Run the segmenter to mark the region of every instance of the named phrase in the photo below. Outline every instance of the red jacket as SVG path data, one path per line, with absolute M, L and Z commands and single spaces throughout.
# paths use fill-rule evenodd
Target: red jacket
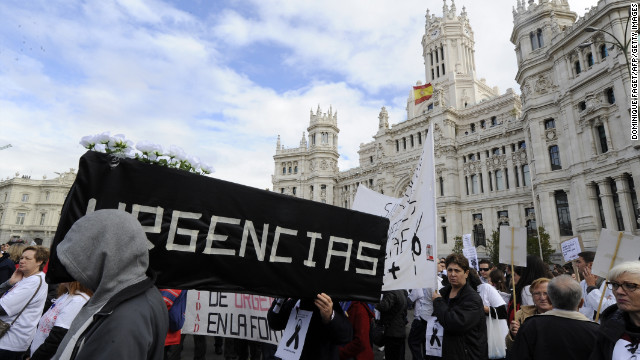
M 180 344 L 181 338 L 181 330 L 173 331 L 169 330 L 166 337 L 165 342 L 165 346 L 174 345 Z M 167 310 L 169 310 L 173 304 L 173 301 L 164 296 L 163 295 L 163 299 L 167 307 Z M 177 298 L 183 290 L 169 289 L 160 289 L 164 291 L 169 291 L 173 293 Z
M 348 319 L 353 328 L 353 340 L 339 349 L 339 356 L 341 360 L 343 360 L 352 358 L 358 360 L 373 360 L 374 356 L 369 337 L 370 321 L 374 316 L 365 303 L 358 301 L 353 301 L 347 311 Z

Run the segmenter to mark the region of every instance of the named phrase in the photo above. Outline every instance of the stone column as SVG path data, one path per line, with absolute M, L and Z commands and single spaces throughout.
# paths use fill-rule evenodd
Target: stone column
M 614 211 L 613 199 L 612 197 L 611 188 L 609 184 L 609 181 L 605 179 L 597 182 L 599 189 L 602 202 L 603 210 L 604 215 L 606 224 L 606 228 L 610 230 L 617 231 L 617 223 Z
M 595 221 L 594 221 L 598 226 L 598 228 L 602 228 L 604 224 L 601 224 L 599 211 L 598 198 L 596 194 L 596 184 L 592 183 L 586 183 L 587 192 L 587 196 L 589 200 L 589 210 L 593 217 Z
M 623 220 L 625 231 L 632 232 L 637 229 L 637 225 L 633 208 L 630 191 L 627 181 L 625 176 L 619 175 L 614 177 L 614 181 L 616 182 L 616 186 Z

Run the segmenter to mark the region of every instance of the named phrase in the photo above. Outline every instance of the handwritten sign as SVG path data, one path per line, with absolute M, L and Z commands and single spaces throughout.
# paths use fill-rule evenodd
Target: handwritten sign
M 465 234 L 462 236 L 463 248 L 469 248 L 474 247 L 472 240 L 471 234 Z
M 436 229 L 435 178 L 433 148 L 433 132 L 431 128 L 427 135 L 422 153 L 412 178 L 402 197 L 398 199 L 387 197 L 370 190 L 365 191 L 363 186 L 359 187 L 352 209 L 359 211 L 388 218 L 390 222 L 387 239 L 382 290 L 387 290 L 435 287 L 436 283 L 436 271 L 435 257 L 437 253 L 436 242 Z
M 582 248 L 580 240 L 578 237 L 576 237 L 565 241 L 561 243 L 561 248 L 564 259 L 567 262 L 578 259 L 578 253 L 582 252 Z
M 185 322 L 182 333 L 191 334 L 227 337 L 245 339 L 273 344 L 277 344 L 282 337 L 282 331 L 274 331 L 268 326 L 267 314 L 273 299 L 269 297 L 256 295 L 189 290 L 187 297 L 187 306 L 185 314 Z
M 479 270 L 478 267 L 478 263 L 477 252 L 475 247 L 462 248 L 463 254 L 469 261 L 469 266 L 477 271 Z
M 526 235 L 526 228 L 522 227 L 500 226 L 499 263 L 512 264 L 516 266 L 522 266 L 526 267 L 526 258 L 527 254 L 526 243 L 527 240 Z
M 609 230 L 603 228 L 601 231 L 598 246 L 591 271 L 594 274 L 606 278 L 610 269 L 615 266 L 623 262 L 630 261 L 637 261 L 640 256 L 640 237 L 627 233 Z

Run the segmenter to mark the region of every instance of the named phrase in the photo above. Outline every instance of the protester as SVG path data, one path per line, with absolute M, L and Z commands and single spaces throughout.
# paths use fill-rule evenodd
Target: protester
M 23 243 L 21 242 L 17 242 L 10 245 L 8 251 L 10 259 L 14 262 L 15 265 L 15 269 L 17 269 L 24 250 L 27 246 Z
M 407 292 L 403 290 L 382 291 L 382 298 L 379 304 L 376 305 L 376 309 L 380 312 L 380 319 L 384 326 L 384 344 L 385 360 L 404 360 L 405 352 L 405 348 L 406 330 L 405 326 L 407 322 L 406 318 L 407 308 Z
M 505 302 L 507 303 L 511 300 L 511 295 L 507 287 L 506 282 L 505 276 L 503 271 L 497 268 L 496 268 L 490 272 L 489 280 L 489 284 L 493 286 L 498 292 Z
M 580 282 L 584 302 L 579 311 L 591 320 L 595 319 L 599 305 L 601 312 L 615 303 L 615 298 L 613 293 L 610 289 L 606 288 L 605 279 L 592 273 L 591 270 L 595 256 L 595 252 L 589 251 L 585 251 L 578 254 L 578 258 L 576 264 L 579 273 L 582 279 Z M 605 293 L 601 304 L 600 301 L 603 290 Z
M 93 292 L 82 285 L 78 281 L 63 283 L 58 287 L 58 296 L 54 303 L 40 319 L 31 347 L 31 356 L 30 360 L 47 360 L 52 358 L 74 319 L 80 310 L 89 299 Z
M 441 281 L 441 285 L 444 286 L 448 285 L 447 273 L 446 268 L 445 262 L 445 258 L 440 258 L 438 264 L 438 277 L 439 277 Z
M 371 321 L 374 317 L 374 310 L 366 303 L 359 301 L 348 301 L 341 303 L 341 307 L 348 316 L 348 319 L 353 328 L 353 340 L 345 345 L 339 348 L 339 354 L 340 360 L 346 360 L 350 359 L 361 360 L 373 360 L 374 356 L 370 340 L 370 335 L 369 333 Z
M 10 279 L 0 285 L 0 292 L 2 296 L 0 300 L 0 320 L 12 324 L 8 331 L 0 340 L 0 359 L 6 360 L 21 359 L 23 355 L 33 340 L 37 325 L 42 313 L 47 291 L 47 284 L 42 270 L 49 258 L 49 250 L 42 247 L 25 247 L 18 265 Z
M 164 348 L 164 360 L 179 360 L 181 351 L 180 347 L 181 341 L 181 329 L 185 319 L 184 311 L 182 311 L 183 304 L 187 304 L 185 298 L 187 290 L 171 289 L 160 289 L 161 294 L 169 313 L 169 328 L 165 339 Z M 174 312 L 173 319 L 171 313 L 173 308 Z M 172 330 L 172 323 L 175 328 Z
M 542 314 L 552 309 L 552 305 L 548 296 L 548 286 L 549 278 L 540 278 L 533 281 L 530 288 L 535 295 L 533 297 L 534 305 L 523 305 L 515 314 L 515 319 L 509 323 L 509 332 L 506 338 L 506 343 L 507 349 L 509 352 L 520 327 L 526 319 L 534 315 Z
M 490 284 L 482 282 L 481 278 L 472 267 L 469 271 L 468 283 L 476 290 L 482 299 L 484 312 L 486 317 L 485 321 L 487 325 L 487 335 L 488 343 L 491 344 L 492 337 L 494 337 L 494 344 L 499 343 L 503 351 L 505 351 L 504 339 L 508 332 L 506 303 L 497 290 Z M 499 330 L 499 332 L 490 334 L 489 331 L 490 321 L 494 321 L 489 318 L 490 315 L 492 319 L 497 319 Z
M 515 297 L 516 309 L 519 309 L 523 305 L 533 305 L 534 303 L 531 295 L 530 288 L 531 283 L 536 279 L 543 277 L 552 278 L 553 276 L 548 267 L 537 255 L 527 255 L 526 267 L 516 267 L 514 277 L 517 281 L 515 287 Z M 513 304 L 514 299 L 513 298 L 508 307 L 509 314 L 509 321 L 512 321 L 514 317 Z
M 2 251 L 2 255 L 0 258 L 0 284 L 3 283 L 9 279 L 16 269 L 15 265 L 16 265 L 10 257 L 10 254 L 6 251 L 10 247 L 6 244 L 1 245 L 3 249 Z
M 640 285 L 640 261 L 623 262 L 612 268 L 608 274 L 608 288 L 612 290 L 617 302 L 606 309 L 602 314 L 602 319 L 595 347 L 589 360 L 634 359 L 640 356 L 640 293 L 638 289 Z
M 313 299 L 274 299 L 267 315 L 268 325 L 274 330 L 281 330 L 285 329 L 291 313 L 295 308 L 312 312 L 312 315 L 300 359 L 316 359 L 339 360 L 339 346 L 347 344 L 352 340 L 353 330 L 346 316 L 338 303 L 334 303 L 328 294 L 320 293 Z
M 408 346 L 414 360 L 421 360 L 425 358 L 426 329 L 428 317 L 432 316 L 433 310 L 433 304 L 431 294 L 435 291 L 431 288 L 426 288 L 422 289 L 414 289 L 409 292 L 408 300 L 414 303 L 414 319 L 412 323 L 408 337 Z M 438 288 L 442 288 L 440 279 L 438 277 Z
M 442 359 L 446 360 L 465 359 L 487 359 L 488 350 L 487 343 L 487 332 L 482 300 L 478 294 L 467 282 L 469 274 L 469 263 L 466 257 L 460 254 L 451 254 L 445 259 L 448 279 L 450 284 L 441 289 L 440 293 L 434 292 L 433 299 L 434 314 L 444 329 L 442 349 Z
M 56 248 L 59 261 L 73 278 L 95 293 L 79 312 L 59 347 L 54 359 L 138 359 L 159 360 L 163 358 L 164 343 L 168 328 L 168 313 L 160 292 L 154 285 L 155 275 L 149 268 L 148 239 L 138 220 L 130 214 L 120 210 L 104 209 L 90 213 L 76 221 Z
M 478 264 L 478 274 L 482 283 L 488 283 L 489 281 L 489 275 L 490 273 L 494 268 L 490 260 L 486 259 L 481 259 Z
M 591 321 L 578 311 L 579 306 L 582 301 L 582 292 L 579 284 L 567 275 L 562 275 L 551 280 L 548 285 L 548 294 L 554 308 L 541 315 L 532 316 L 524 322 L 518 332 L 510 355 L 510 359 L 526 360 L 531 359 L 547 360 L 552 359 L 575 360 L 583 360 L 588 359 L 594 347 L 599 325 Z

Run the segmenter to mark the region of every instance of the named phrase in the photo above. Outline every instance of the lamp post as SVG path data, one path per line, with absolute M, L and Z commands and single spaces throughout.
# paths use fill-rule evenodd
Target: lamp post
M 629 49 L 631 40 L 628 36 L 628 32 L 630 17 L 630 13 L 625 24 L 624 33 L 624 37 L 621 42 L 616 36 L 615 37 L 612 33 L 600 28 L 598 28 L 591 26 L 585 28 L 585 32 L 602 32 L 609 35 L 615 41 L 602 41 L 607 44 L 611 44 L 616 47 L 623 52 L 629 75 L 631 78 L 630 62 L 629 64 L 628 53 Z

